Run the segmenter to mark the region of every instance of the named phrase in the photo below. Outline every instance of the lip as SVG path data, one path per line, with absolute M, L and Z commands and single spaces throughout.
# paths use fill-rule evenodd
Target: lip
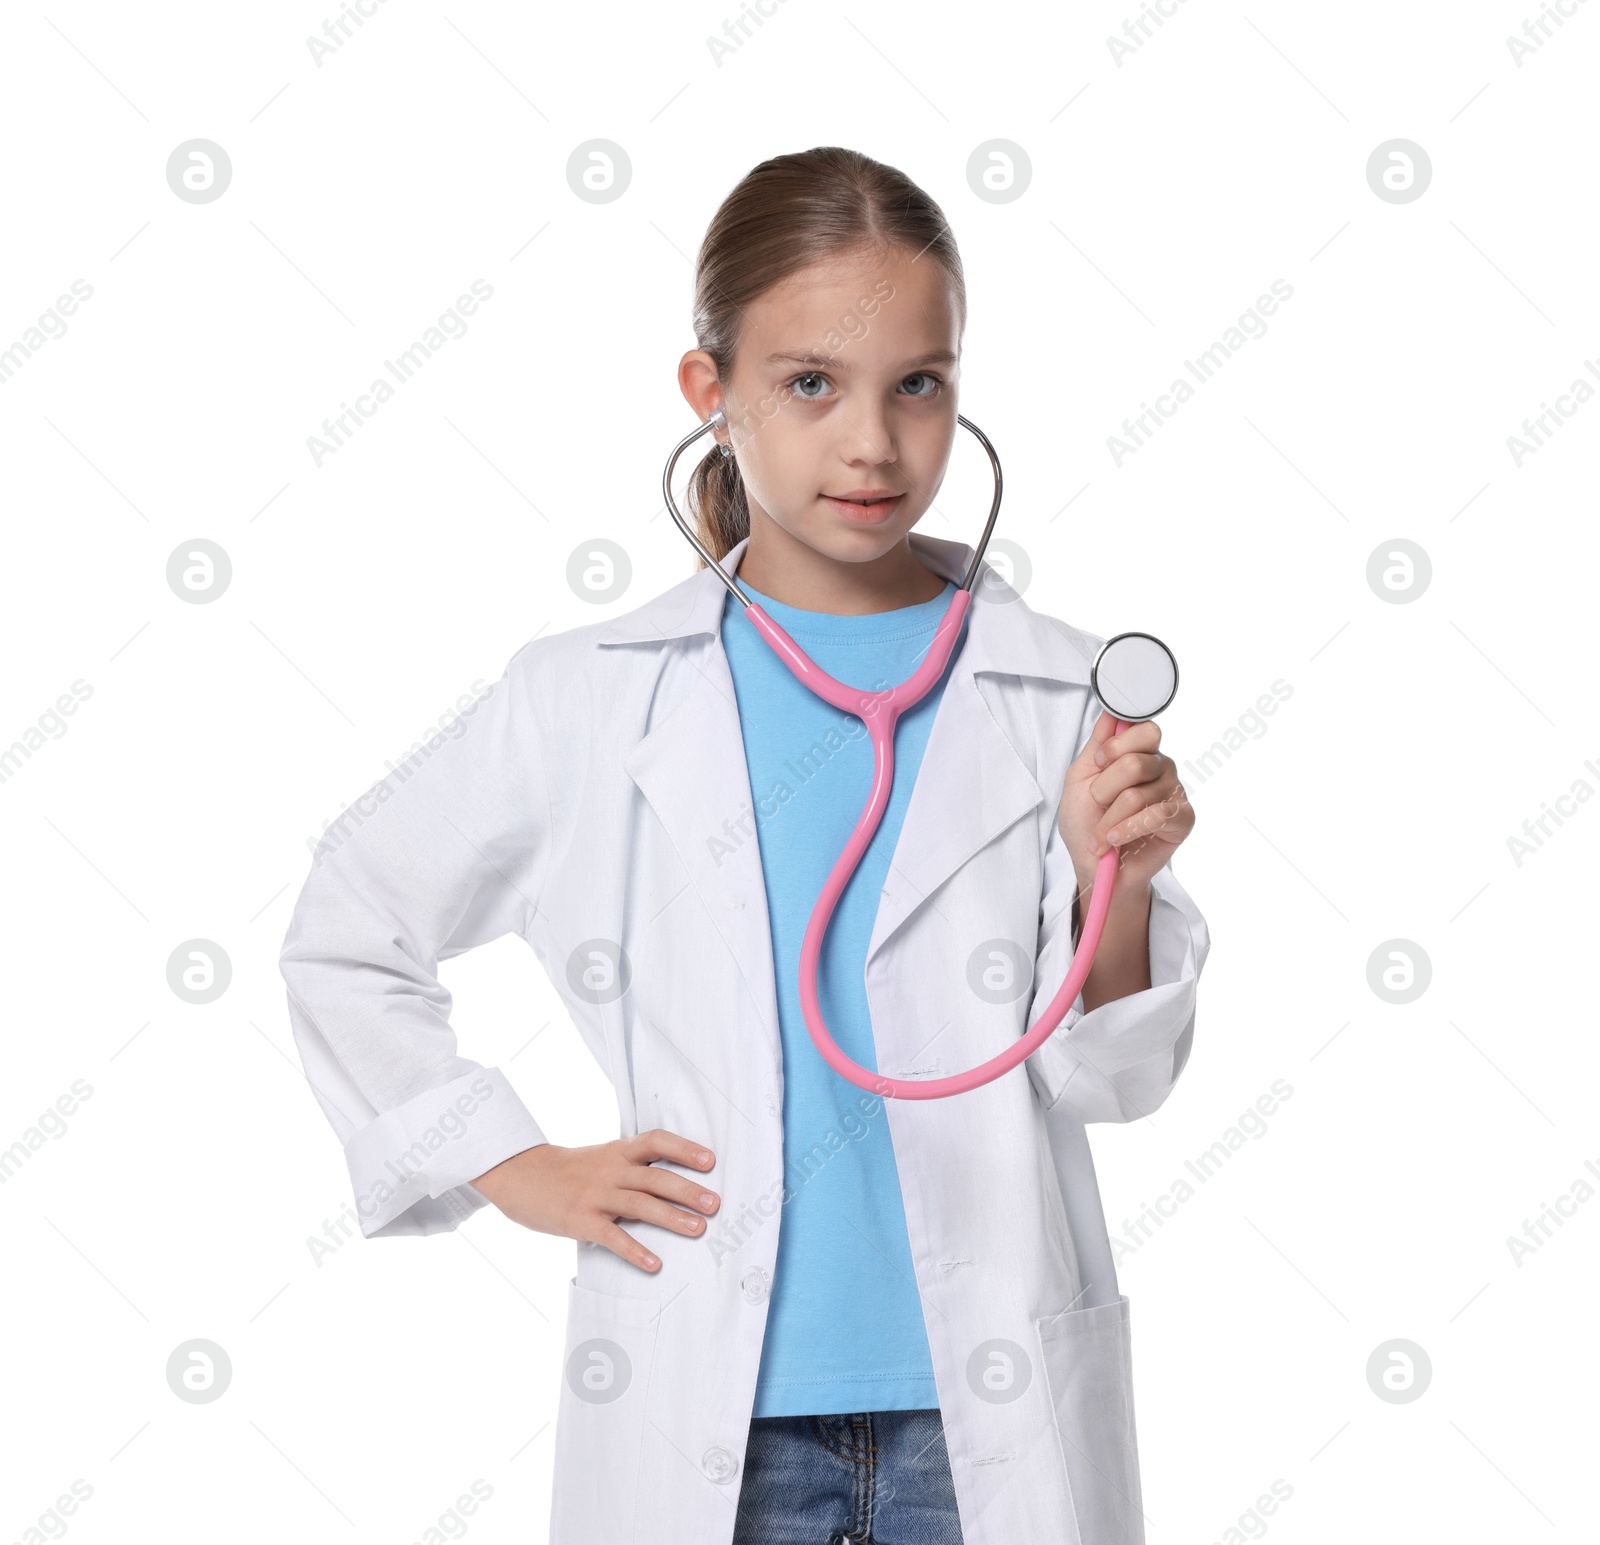
M 885 494 L 883 490 L 861 489 L 844 496 L 819 496 L 847 521 L 863 525 L 878 525 L 888 520 L 898 509 L 905 495 L 899 493 Z M 871 503 L 858 503 L 854 500 L 871 498 Z

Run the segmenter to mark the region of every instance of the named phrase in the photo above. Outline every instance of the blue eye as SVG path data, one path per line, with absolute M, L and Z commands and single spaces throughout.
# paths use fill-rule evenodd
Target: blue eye
M 822 394 L 797 389 L 799 383 L 810 381 L 825 384 L 825 379 L 820 373 L 812 371 L 797 377 L 789 383 L 791 390 L 795 390 L 795 395 L 813 400 Z
M 928 390 L 911 392 L 907 395 L 922 397 L 934 396 L 943 383 L 939 377 L 929 372 L 917 372 L 903 380 L 902 386 L 909 382 L 923 381 L 930 384 Z

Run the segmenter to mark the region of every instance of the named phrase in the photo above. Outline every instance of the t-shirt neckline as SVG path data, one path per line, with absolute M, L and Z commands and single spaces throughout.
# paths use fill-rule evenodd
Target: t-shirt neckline
M 868 614 L 846 615 L 802 609 L 775 600 L 741 578 L 740 586 L 797 641 L 806 639 L 822 643 L 885 641 L 934 631 L 948 609 L 956 583 L 948 578 L 941 593 L 925 602 Z M 744 609 L 730 593 L 727 604 L 736 609 Z

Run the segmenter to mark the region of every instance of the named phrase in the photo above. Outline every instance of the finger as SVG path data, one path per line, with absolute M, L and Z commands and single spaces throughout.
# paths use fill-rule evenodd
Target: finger
M 1088 789 L 1097 804 L 1107 808 L 1126 790 L 1139 786 L 1149 789 L 1164 783 L 1167 787 L 1176 782 L 1176 766 L 1170 759 L 1157 752 L 1130 752 L 1119 756 L 1089 782 Z
M 1108 736 L 1098 749 L 1093 758 L 1095 765 L 1104 767 L 1130 751 L 1143 752 L 1153 752 L 1159 748 L 1161 729 L 1153 720 L 1134 722 L 1121 734 Z
M 1110 849 L 1122 845 L 1111 840 L 1111 831 L 1126 833 L 1129 823 L 1145 808 L 1146 797 L 1142 787 L 1122 792 L 1103 810 L 1093 826 L 1090 839 L 1090 855 L 1098 858 Z
M 1122 848 L 1151 836 L 1173 844 L 1182 841 L 1194 824 L 1194 812 L 1181 785 L 1175 783 L 1171 789 L 1155 797 L 1146 797 L 1143 789 L 1130 790 L 1115 802 L 1102 819 L 1102 829 L 1096 835 L 1102 843 Z
M 1178 785 L 1174 777 L 1166 784 L 1140 784 L 1119 793 L 1098 815 L 1091 832 L 1091 849 L 1097 855 L 1116 845 L 1109 838 L 1113 830 L 1126 833 L 1131 822 L 1150 806 L 1160 804 Z
M 623 1143 L 626 1156 L 644 1165 L 655 1159 L 664 1159 L 702 1170 L 711 1168 L 716 1162 L 714 1153 L 703 1145 L 664 1129 L 657 1128 L 641 1132 Z
M 1091 733 L 1083 748 L 1074 760 L 1073 766 L 1085 771 L 1096 765 L 1095 758 L 1099 750 L 1111 737 L 1117 721 L 1110 713 L 1103 711 L 1092 727 Z
M 649 1193 L 707 1213 L 714 1213 L 720 1205 L 720 1197 L 702 1182 L 651 1166 L 637 1166 L 630 1168 L 622 1184 L 626 1187 Z
M 707 1226 L 705 1218 L 696 1213 L 684 1211 L 649 1193 L 620 1187 L 612 1196 L 605 1210 L 614 1217 L 652 1223 L 692 1237 L 703 1232 Z
M 659 1268 L 660 1262 L 656 1257 L 624 1230 L 612 1222 L 602 1222 L 590 1238 L 591 1242 L 609 1249 L 620 1258 L 645 1270 L 652 1272 Z

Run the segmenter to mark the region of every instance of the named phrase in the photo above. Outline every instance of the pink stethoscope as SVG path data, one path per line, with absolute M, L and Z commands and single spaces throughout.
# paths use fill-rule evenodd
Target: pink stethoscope
M 1012 1047 L 968 1071 L 936 1079 L 893 1079 L 860 1067 L 838 1047 L 827 1028 L 818 998 L 817 980 L 823 940 L 836 904 L 878 827 L 893 788 L 894 732 L 899 716 L 920 701 L 941 677 L 957 641 L 1002 497 L 1000 461 L 987 437 L 963 416 L 956 419 L 982 443 L 994 471 L 994 497 L 980 543 L 917 671 L 896 687 L 872 692 L 843 684 L 816 665 L 777 622 L 744 592 L 685 520 L 671 494 L 672 472 L 682 452 L 704 433 L 727 425 L 720 407 L 674 448 L 663 474 L 663 495 L 674 520 L 706 563 L 742 605 L 746 617 L 800 682 L 830 705 L 863 719 L 874 749 L 874 775 L 868 802 L 818 897 L 802 942 L 798 986 L 804 1019 L 815 1046 L 828 1065 L 853 1084 L 880 1096 L 922 1100 L 946 1097 L 980 1087 L 1016 1067 L 1057 1029 L 1091 971 L 1109 909 L 1118 862 L 1116 847 L 1101 855 L 1082 932 L 1062 985 L 1037 1022 Z M 1122 633 L 1103 642 L 1090 668 L 1091 687 L 1104 709 L 1116 717 L 1115 734 L 1156 715 L 1170 704 L 1178 686 L 1176 661 L 1168 647 L 1147 633 Z

